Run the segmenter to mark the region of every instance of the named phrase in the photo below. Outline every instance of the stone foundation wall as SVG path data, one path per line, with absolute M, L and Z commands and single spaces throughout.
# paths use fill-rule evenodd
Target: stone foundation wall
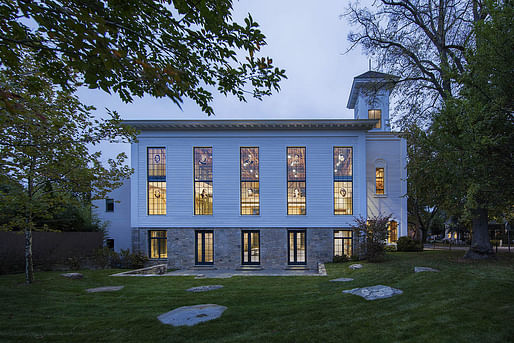
M 242 264 L 241 247 L 241 230 L 260 230 L 260 267 L 267 269 L 283 269 L 288 267 L 288 253 L 287 228 L 198 228 L 198 230 L 214 230 L 214 267 L 220 269 L 233 269 L 240 268 Z M 167 238 L 168 268 L 186 269 L 195 267 L 195 228 L 155 228 L 154 230 L 167 230 Z M 306 268 L 316 270 L 318 262 L 327 262 L 332 261 L 333 251 L 333 236 L 334 228 L 306 228 L 307 254 Z M 133 238 L 137 238 L 137 244 L 141 252 L 148 254 L 148 229 L 137 229 L 139 235 L 133 234 Z M 296 230 L 304 230 L 297 228 L 290 228 Z

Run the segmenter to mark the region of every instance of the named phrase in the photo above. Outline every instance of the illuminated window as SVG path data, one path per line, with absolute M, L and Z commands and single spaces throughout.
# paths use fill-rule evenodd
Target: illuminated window
M 352 147 L 334 147 L 333 152 L 334 199 L 334 215 L 351 215 L 353 212 L 353 174 L 352 170 L 353 160 Z
M 148 148 L 147 152 L 148 159 L 147 168 L 148 213 L 148 215 L 166 215 L 166 148 Z
M 149 231 L 150 258 L 167 258 L 167 232 L 162 230 L 157 231 Z
M 259 186 L 259 147 L 242 147 L 240 150 L 240 211 L 241 215 L 260 215 Z
M 196 215 L 213 215 L 213 205 L 212 162 L 212 147 L 195 147 L 194 152 L 194 213 Z
M 388 238 L 387 242 L 389 243 L 393 243 L 397 241 L 398 239 L 398 223 L 395 221 L 390 221 L 388 227 Z
M 334 232 L 334 256 L 341 256 L 345 255 L 351 258 L 352 254 L 352 230 L 338 230 Z
M 242 265 L 256 265 L 260 263 L 260 235 L 259 231 L 242 231 Z
M 299 264 L 301 265 L 306 264 L 306 232 L 303 230 L 289 230 L 288 233 L 288 253 L 289 257 L 288 262 L 290 264 Z
M 114 212 L 114 200 L 112 199 L 105 199 L 106 201 L 106 212 Z
M 376 168 L 376 180 L 375 178 L 376 184 L 376 194 L 384 194 L 385 189 L 384 188 L 384 168 Z
M 306 176 L 305 157 L 306 147 L 287 147 L 287 211 L 288 215 L 306 215 Z
M 195 263 L 201 265 L 206 265 L 213 264 L 214 259 L 213 258 L 214 253 L 213 252 L 213 231 L 203 230 L 195 231 L 195 237 L 196 235 L 195 244 L 195 251 L 196 249 L 195 258 Z
M 379 121 L 375 124 L 374 128 L 381 128 L 381 110 L 377 109 L 371 109 L 369 110 L 368 111 L 368 119 L 374 119 Z

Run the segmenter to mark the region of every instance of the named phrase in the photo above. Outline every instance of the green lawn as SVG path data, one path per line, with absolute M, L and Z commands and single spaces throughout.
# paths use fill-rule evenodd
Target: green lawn
M 502 254 L 497 261 L 461 262 L 462 251 L 427 251 L 420 253 L 391 253 L 386 262 L 375 264 L 364 263 L 364 269 L 352 271 L 347 268 L 350 263 L 327 265 L 329 277 L 234 277 L 230 279 L 195 279 L 191 277 L 109 277 L 114 271 L 83 271 L 85 278 L 81 280 L 63 279 L 58 272 L 36 272 L 36 282 L 29 286 L 25 285 L 23 275 L 0 276 L 0 342 L 216 342 L 461 342 L 506 342 L 514 340 L 514 254 Z M 178 306 L 213 303 L 229 307 L 221 318 L 192 327 L 173 327 L 161 324 L 155 317 Z M 342 294 L 341 290 L 378 284 L 387 285 L 404 290 L 403 294 L 388 299 L 369 301 L 350 294 Z M 87 294 L 84 289 L 108 285 L 126 285 L 123 290 L 113 293 Z M 186 288 L 208 284 L 222 284 L 226 288 L 204 293 L 188 293 Z M 440 273 L 413 273 L 413 266 L 426 266 L 441 269 Z M 353 277 L 355 281 L 347 283 L 334 283 L 327 280 L 337 277 Z

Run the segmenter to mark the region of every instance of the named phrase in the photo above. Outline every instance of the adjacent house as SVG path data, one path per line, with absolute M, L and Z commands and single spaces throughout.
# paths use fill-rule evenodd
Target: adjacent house
M 110 233 L 116 249 L 129 247 L 147 254 L 152 259 L 166 261 L 171 268 L 300 268 L 315 269 L 318 262 L 331 261 L 335 255 L 351 255 L 355 244 L 351 229 L 355 217 L 392 213 L 389 242 L 393 243 L 399 236 L 407 235 L 406 142 L 391 131 L 389 119 L 389 96 L 396 78 L 387 74 L 370 71 L 354 78 L 347 107 L 354 110 L 354 119 L 326 120 L 140 120 L 124 122 L 140 130 L 139 141 L 131 146 L 131 162 L 135 172 L 125 186 L 112 193 L 111 198 L 97 204 L 100 217 L 111 222 Z

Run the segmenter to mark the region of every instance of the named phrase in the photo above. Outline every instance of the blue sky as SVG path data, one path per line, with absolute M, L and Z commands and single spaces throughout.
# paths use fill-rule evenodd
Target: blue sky
M 308 1 L 302 0 L 241 0 L 234 2 L 234 19 L 241 21 L 249 12 L 266 36 L 268 45 L 262 48 L 263 54 L 272 57 L 275 65 L 286 70 L 288 78 L 281 83 L 281 91 L 262 101 L 251 99 L 246 103 L 238 101 L 235 97 L 216 95 L 213 104 L 216 115 L 209 117 L 192 101 L 185 99 L 181 109 L 167 99 L 156 99 L 151 97 L 137 98 L 130 104 L 125 104 L 115 95 L 110 95 L 98 90 L 81 89 L 78 96 L 86 104 L 97 107 L 97 115 L 102 116 L 107 108 L 117 111 L 125 119 L 288 119 L 302 118 L 307 119 L 346 119 L 352 117 L 352 112 L 345 107 L 354 77 L 368 70 L 368 58 L 362 54 L 360 47 L 345 55 L 349 45 L 346 38 L 350 30 L 347 20 L 339 16 L 345 12 L 348 2 L 339 0 Z M 102 150 L 121 150 L 129 151 L 126 147 L 111 147 Z

